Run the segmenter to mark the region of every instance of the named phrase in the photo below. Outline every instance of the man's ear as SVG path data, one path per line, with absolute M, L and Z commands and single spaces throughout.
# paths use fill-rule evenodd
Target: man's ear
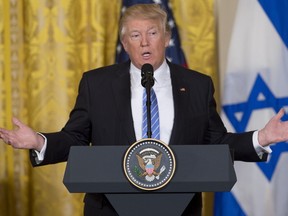
M 121 41 L 121 43 L 125 51 L 128 53 L 127 50 L 127 41 L 123 38 Z
M 168 47 L 169 45 L 169 43 L 171 38 L 171 34 L 167 33 L 165 35 L 165 47 Z

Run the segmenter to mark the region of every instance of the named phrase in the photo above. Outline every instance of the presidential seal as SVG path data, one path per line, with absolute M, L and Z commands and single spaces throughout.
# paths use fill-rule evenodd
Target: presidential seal
M 123 162 L 124 171 L 127 178 L 134 186 L 143 190 L 156 190 L 161 188 L 168 184 L 174 175 L 176 164 L 174 155 L 172 151 L 167 144 L 155 139 L 147 138 L 149 139 L 143 139 L 135 143 L 129 147 L 125 154 Z

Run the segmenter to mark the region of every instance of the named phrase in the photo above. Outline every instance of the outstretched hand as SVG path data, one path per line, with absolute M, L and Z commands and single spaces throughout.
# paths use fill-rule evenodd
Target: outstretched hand
M 284 109 L 282 108 L 275 116 L 271 118 L 264 128 L 259 131 L 258 138 L 259 144 L 263 146 L 266 146 L 270 144 L 279 142 L 283 142 L 288 140 L 288 121 L 281 121 L 281 119 L 285 113 Z
M 44 138 L 38 134 L 33 130 L 29 127 L 16 118 L 13 118 L 12 121 L 15 127 L 15 129 L 11 130 L 3 129 L 5 128 L 0 128 L 0 139 L 1 139 L 6 143 L 18 149 L 33 149 L 39 151 L 41 150 L 44 144 Z

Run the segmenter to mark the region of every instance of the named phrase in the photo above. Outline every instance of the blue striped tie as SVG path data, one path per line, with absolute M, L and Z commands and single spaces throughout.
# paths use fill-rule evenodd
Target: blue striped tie
M 157 139 L 160 140 L 160 132 L 159 115 L 157 99 L 156 95 L 152 87 L 151 90 L 151 113 L 151 128 L 152 134 L 151 138 Z M 147 109 L 146 104 L 147 98 L 146 91 L 144 88 L 143 99 L 143 113 L 142 132 L 142 136 L 143 138 L 147 138 Z

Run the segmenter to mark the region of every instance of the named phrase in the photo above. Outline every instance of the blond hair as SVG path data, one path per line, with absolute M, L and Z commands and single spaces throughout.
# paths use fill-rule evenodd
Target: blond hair
M 119 27 L 119 35 L 121 40 L 122 40 L 125 33 L 125 26 L 128 21 L 134 19 L 146 19 L 159 20 L 161 23 L 163 27 L 164 32 L 169 34 L 170 36 L 171 34 L 171 30 L 167 20 L 167 14 L 166 12 L 160 5 L 156 4 L 136 4 L 132 6 L 126 9 L 126 10 L 123 14 L 120 20 Z

